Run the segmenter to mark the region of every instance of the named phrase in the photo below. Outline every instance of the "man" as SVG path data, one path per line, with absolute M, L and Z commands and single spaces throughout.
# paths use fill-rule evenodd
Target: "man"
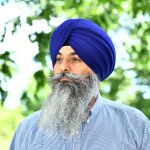
M 109 36 L 96 24 L 86 19 L 69 19 L 56 28 L 51 36 L 50 47 L 50 53 L 54 69 L 52 78 L 50 76 L 50 82 L 52 87 L 52 91 L 50 95 L 40 111 L 36 112 L 25 119 L 19 126 L 14 136 L 10 146 L 10 150 L 150 150 L 150 121 L 138 110 L 106 99 L 100 96 L 99 91 L 99 81 L 102 81 L 110 75 L 114 69 L 115 63 L 115 48 Z

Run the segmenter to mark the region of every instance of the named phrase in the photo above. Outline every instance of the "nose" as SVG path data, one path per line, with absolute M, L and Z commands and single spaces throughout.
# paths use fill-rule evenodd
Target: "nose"
M 60 71 L 62 72 L 66 72 L 66 73 L 70 72 L 70 67 L 69 62 L 64 60 L 64 62 L 63 60 L 60 66 Z

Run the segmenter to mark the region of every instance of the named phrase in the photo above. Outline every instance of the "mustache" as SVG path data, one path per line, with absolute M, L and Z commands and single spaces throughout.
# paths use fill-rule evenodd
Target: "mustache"
M 61 82 L 61 79 L 65 78 L 73 82 L 79 82 L 80 79 L 80 81 L 85 80 L 86 77 L 88 79 L 92 76 L 90 75 L 80 75 L 69 73 L 60 73 L 55 75 L 54 74 L 51 78 L 50 76 L 50 83 L 56 83 Z

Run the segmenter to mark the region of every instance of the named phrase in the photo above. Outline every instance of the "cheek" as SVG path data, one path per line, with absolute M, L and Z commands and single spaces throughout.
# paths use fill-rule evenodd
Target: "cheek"
M 87 65 L 85 68 L 85 72 L 88 74 L 92 75 L 93 73 L 93 72 Z
M 92 75 L 93 73 L 93 72 L 88 66 L 84 65 L 79 65 L 81 66 L 75 67 L 73 68 L 73 72 L 79 74 L 88 74 Z
M 59 73 L 59 67 L 56 65 L 54 65 L 53 72 L 54 75 Z
M 87 69 L 84 70 L 85 74 L 89 74 L 92 75 L 93 73 L 94 72 L 90 69 L 85 68 Z

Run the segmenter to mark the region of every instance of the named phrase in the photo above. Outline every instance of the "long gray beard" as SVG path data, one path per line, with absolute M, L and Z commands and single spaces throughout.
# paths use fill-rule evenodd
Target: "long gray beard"
M 63 73 L 54 76 L 50 79 L 52 88 L 52 92 L 43 106 L 39 121 L 39 127 L 43 129 L 48 133 L 52 135 L 53 134 L 59 133 L 60 134 L 66 139 L 72 138 L 72 137 L 80 132 L 80 130 L 83 120 L 85 119 L 84 116 L 85 113 L 88 113 L 88 105 L 91 101 L 92 99 L 97 97 L 99 90 L 98 92 L 99 81 L 96 75 L 95 74 L 91 75 L 79 75 L 67 74 Z M 63 77 L 67 78 L 72 81 L 71 82 L 65 81 L 60 81 Z

